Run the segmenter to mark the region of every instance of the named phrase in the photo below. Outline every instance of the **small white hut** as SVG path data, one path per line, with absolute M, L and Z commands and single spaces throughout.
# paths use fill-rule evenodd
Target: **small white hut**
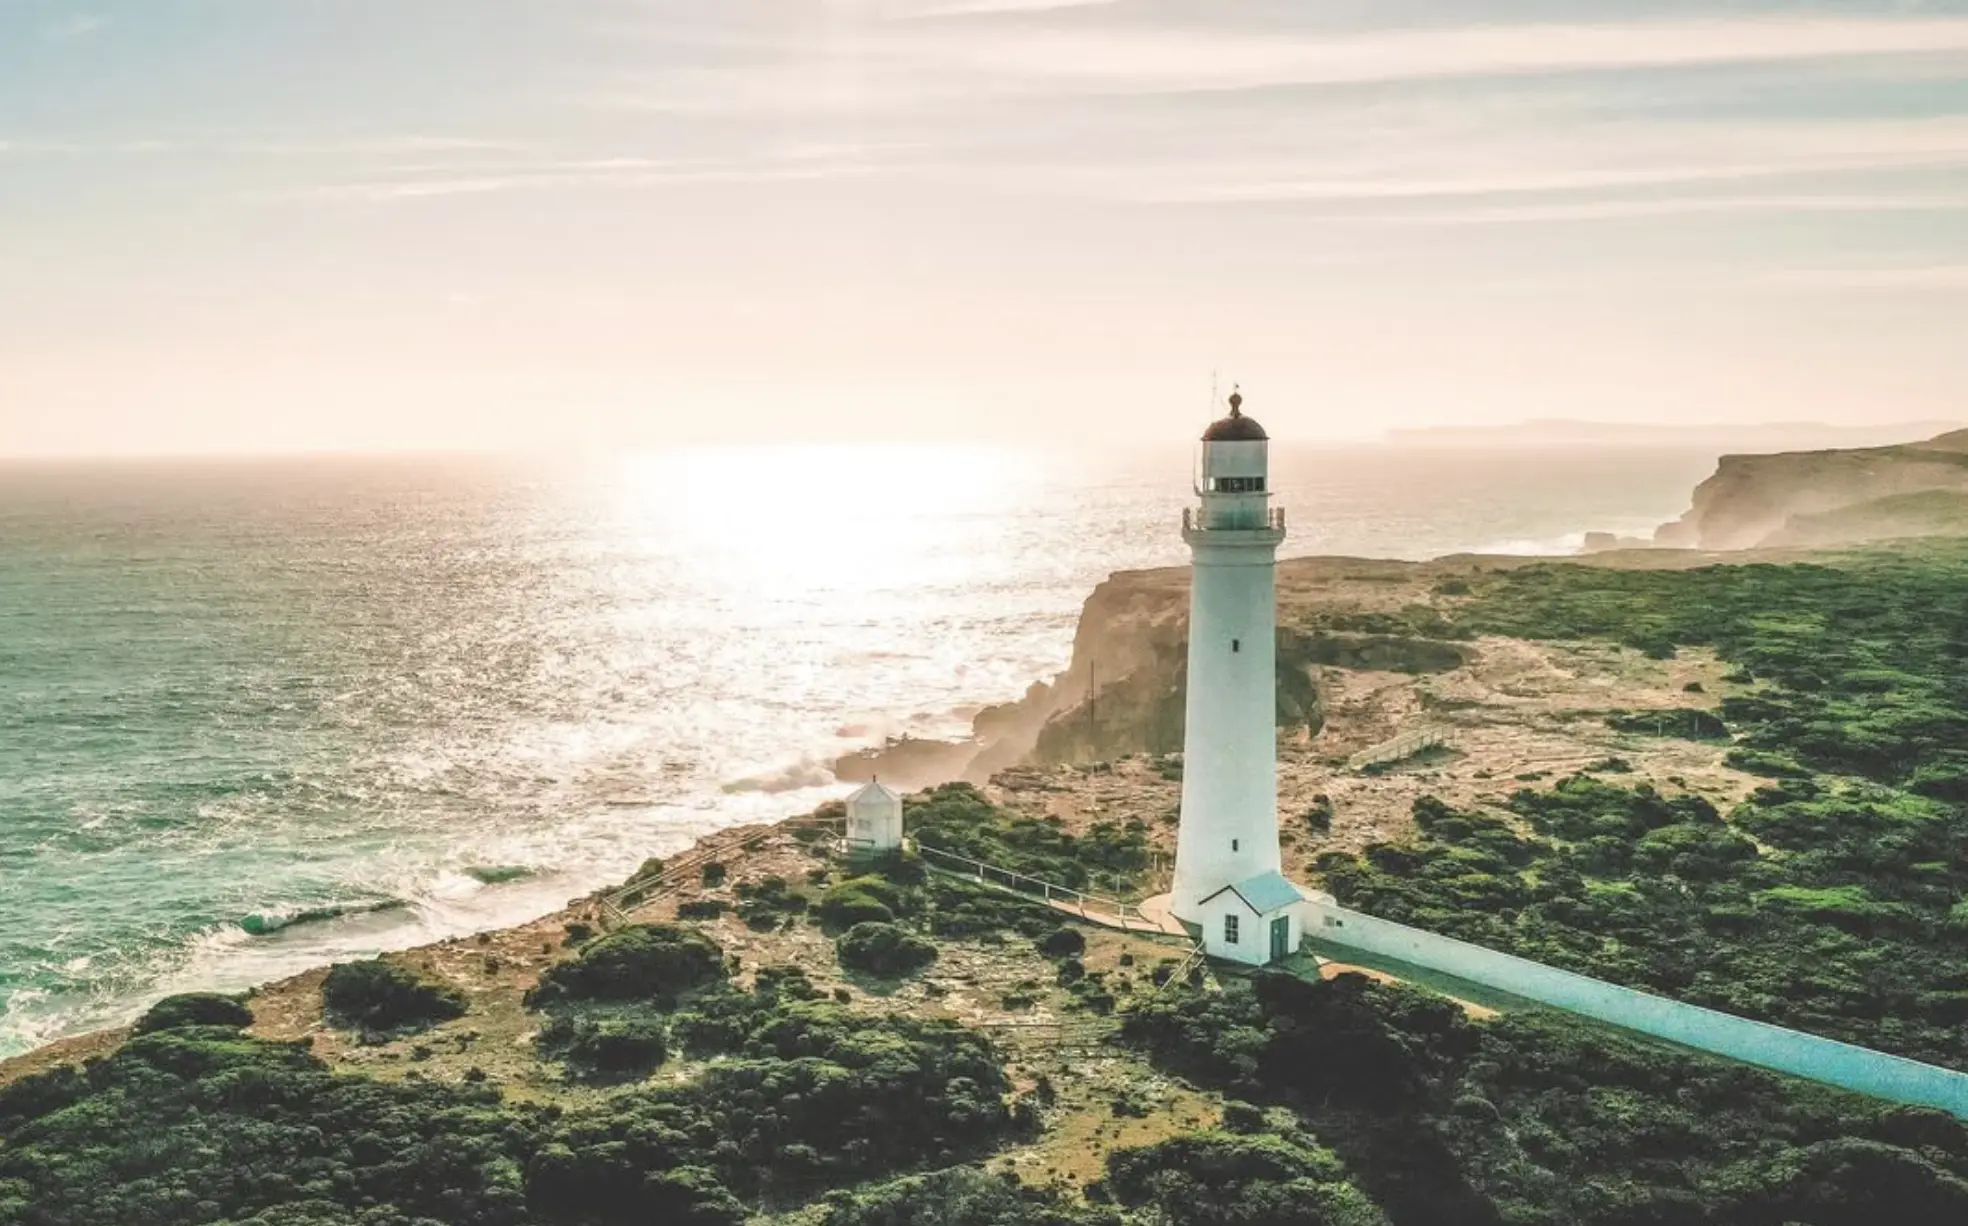
M 1282 960 L 1298 951 L 1302 937 L 1302 906 L 1307 900 L 1304 892 L 1277 871 L 1260 874 L 1212 893 L 1197 903 L 1197 918 L 1207 956 L 1256 966 Z
M 900 849 L 903 838 L 903 806 L 901 796 L 877 780 L 872 780 L 846 800 L 847 819 L 846 840 L 849 851 L 855 853 L 883 852 Z

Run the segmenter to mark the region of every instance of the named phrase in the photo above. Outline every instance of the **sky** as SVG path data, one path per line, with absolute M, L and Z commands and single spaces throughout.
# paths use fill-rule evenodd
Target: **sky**
M 1561 417 L 1679 424 L 1968 418 L 1968 2 L 1776 3 L 1650 0 L 0 0 L 0 455 L 633 447 L 699 441 L 1112 442 L 1191 435 L 1233 380 L 1276 438 L 1365 437 L 1387 428 Z

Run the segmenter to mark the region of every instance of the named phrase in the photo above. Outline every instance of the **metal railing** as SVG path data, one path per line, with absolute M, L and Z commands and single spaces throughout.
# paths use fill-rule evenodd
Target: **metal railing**
M 628 923 L 628 910 L 677 892 L 694 877 L 700 879 L 703 868 L 729 854 L 744 851 L 776 836 L 787 835 L 798 829 L 816 829 L 835 836 L 837 843 L 844 834 L 846 819 L 803 817 L 762 827 L 733 842 L 721 842 L 713 847 L 693 847 L 678 857 L 665 863 L 661 872 L 630 881 L 596 899 L 598 910 L 605 927 Z
M 1354 754 L 1347 761 L 1347 770 L 1357 771 L 1367 767 L 1399 761 L 1427 750 L 1447 744 L 1449 739 L 1448 734 L 1440 729 L 1429 728 L 1409 732 Z
M 913 847 L 930 867 L 1040 899 L 1063 910 L 1062 904 L 1074 909 L 1084 918 L 1092 918 L 1096 914 L 1108 918 L 1124 930 L 1132 930 L 1137 926 L 1144 931 L 1161 932 L 1161 927 L 1146 917 L 1138 905 L 1090 893 L 1009 870 L 957 853 L 916 842 Z
M 1172 984 L 1186 980 L 1191 971 L 1202 963 L 1206 957 L 1205 946 L 1199 940 L 1189 952 L 1186 958 L 1173 969 L 1167 978 L 1157 985 L 1150 995 L 1151 1000 L 1159 996 Z
M 1183 530 L 1187 532 L 1210 531 L 1285 531 L 1287 526 L 1285 509 L 1281 507 L 1267 508 L 1261 515 L 1241 515 L 1222 510 L 1206 517 L 1200 508 L 1185 508 L 1183 515 Z

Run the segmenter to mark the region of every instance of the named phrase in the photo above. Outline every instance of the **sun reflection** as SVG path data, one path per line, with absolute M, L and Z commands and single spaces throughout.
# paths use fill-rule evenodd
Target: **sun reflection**
M 991 553 L 990 542 L 973 538 L 1002 528 L 1001 514 L 1044 483 L 1044 459 L 1005 450 L 903 445 L 796 445 L 763 447 L 704 447 L 623 457 L 613 474 L 622 516 L 635 524 L 648 551 L 681 551 L 748 596 L 800 598 L 823 592 L 841 596 L 963 584 Z

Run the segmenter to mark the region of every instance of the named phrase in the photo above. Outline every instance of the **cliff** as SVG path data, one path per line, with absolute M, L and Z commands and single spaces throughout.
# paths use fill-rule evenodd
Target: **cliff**
M 1946 514 L 1947 501 L 1914 497 L 1938 492 L 1968 494 L 1968 431 L 1956 431 L 1919 443 L 1885 447 L 1722 457 L 1716 472 L 1696 489 L 1690 511 L 1656 531 L 1656 545 L 1720 551 L 1783 545 L 1837 546 L 1907 536 L 1968 533 L 1968 519 Z
M 1101 761 L 1139 753 L 1178 753 L 1183 745 L 1190 572 L 1185 568 L 1117 573 L 1099 585 L 1084 605 L 1068 667 L 1048 684 L 1035 684 L 1021 700 L 980 712 L 970 741 L 951 743 L 904 741 L 842 759 L 835 767 L 842 779 L 861 780 L 877 773 L 904 786 L 919 786 L 957 777 L 981 783 L 1008 767 Z M 1466 647 L 1434 638 L 1403 619 L 1403 611 L 1426 599 L 1435 569 L 1411 564 L 1352 559 L 1308 558 L 1279 565 L 1278 724 L 1281 731 L 1316 736 L 1326 719 L 1318 672 L 1328 667 L 1419 674 L 1454 670 L 1467 661 Z

